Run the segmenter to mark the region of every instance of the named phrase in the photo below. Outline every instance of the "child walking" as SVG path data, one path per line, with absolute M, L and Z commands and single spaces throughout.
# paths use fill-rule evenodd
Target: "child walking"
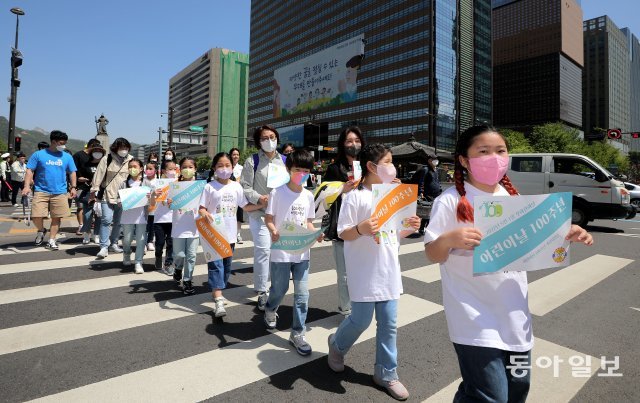
M 270 269 L 271 283 L 269 295 L 265 307 L 264 321 L 267 329 L 275 329 L 277 320 L 277 310 L 288 289 L 290 277 L 292 274 L 294 286 L 293 319 L 291 334 L 289 340 L 299 354 L 304 356 L 311 355 L 312 349 L 305 339 L 305 325 L 308 308 L 309 294 L 307 284 L 310 255 L 309 249 L 301 254 L 292 254 L 279 250 L 272 249 L 270 253 Z M 271 235 L 272 242 L 276 242 L 280 238 L 279 229 L 284 222 L 291 222 L 296 225 L 314 229 L 312 221 L 315 217 L 315 205 L 312 193 L 303 187 L 309 175 L 314 163 L 313 157 L 307 150 L 299 149 L 290 154 L 286 161 L 286 167 L 290 175 L 290 182 L 271 191 L 265 217 L 265 223 Z M 322 234 L 317 240 L 322 241 Z
M 462 379 L 453 401 L 474 401 L 525 402 L 530 386 L 530 371 L 525 368 L 531 365 L 531 351 L 533 344 L 531 317 L 528 305 L 527 271 L 503 272 L 473 277 L 473 249 L 480 244 L 483 234 L 473 227 L 473 199 L 478 196 L 502 195 L 518 195 L 506 174 L 509 161 L 506 140 L 496 129 L 488 126 L 474 126 L 462 133 L 457 142 L 455 154 L 455 186 L 448 189 L 435 200 L 424 239 L 426 254 L 430 261 L 440 264 L 444 306 L 450 338 L 458 358 Z M 565 239 L 592 246 L 593 238 L 582 228 L 573 224 Z M 508 369 L 515 361 L 524 367 Z
M 212 214 L 222 214 L 226 231 L 226 239 L 233 251 L 235 246 L 238 223 L 237 218 L 237 208 L 250 209 L 258 209 L 264 207 L 259 205 L 249 205 L 241 185 L 231 179 L 233 173 L 231 156 L 223 151 L 214 156 L 212 163 L 210 176 L 211 180 L 204 189 L 200 201 L 199 214 L 212 220 Z M 227 315 L 224 306 L 224 298 L 221 291 L 226 288 L 231 271 L 232 257 L 208 262 L 208 283 L 212 290 L 212 295 L 215 303 L 214 312 L 215 317 L 223 317 Z
M 199 239 L 195 222 L 195 209 L 173 210 L 171 238 L 173 238 L 173 255 L 175 268 L 173 278 L 178 284 L 182 283 L 182 290 L 185 295 L 190 295 L 195 293 L 192 283 L 193 272 L 195 267 L 197 250 Z M 195 159 L 190 157 L 184 157 L 180 162 L 180 175 L 177 181 L 195 181 L 196 165 Z
M 154 238 L 154 233 L 153 226 L 154 222 L 155 208 L 149 208 L 148 212 L 146 229 L 147 239 L 146 237 L 147 247 L 147 251 L 155 251 Z M 146 181 L 151 188 L 155 190 L 155 186 L 157 177 L 157 162 L 149 161 L 145 167 L 145 175 Z
M 155 266 L 156 270 L 162 270 L 163 273 L 169 276 L 174 276 L 173 253 L 173 240 L 171 236 L 172 230 L 172 225 L 173 213 L 170 209 L 167 201 L 156 202 L 154 197 L 161 194 L 161 189 L 157 189 L 154 194 L 151 201 L 151 206 L 155 207 L 153 228 L 155 239 Z M 162 177 L 177 180 L 177 164 L 173 161 L 166 161 Z M 165 259 L 163 265 L 163 250 L 166 243 L 166 250 Z
M 344 356 L 370 324 L 375 311 L 377 325 L 376 336 L 376 355 L 373 379 L 375 384 L 385 388 L 393 398 L 400 400 L 408 399 L 409 393 L 397 376 L 397 348 L 396 344 L 397 328 L 396 324 L 398 300 L 402 292 L 402 285 L 399 261 L 399 238 L 414 233 L 420 226 L 420 217 L 414 216 L 407 221 L 414 230 L 390 231 L 386 234 L 380 234 L 378 226 L 378 219 L 372 217 L 373 197 L 372 184 L 392 183 L 396 176 L 396 170 L 392 162 L 392 155 L 389 148 L 381 144 L 370 144 L 361 149 L 359 156 L 363 170 L 363 176 L 358 188 L 346 194 L 343 198 L 337 226 L 338 235 L 344 240 L 344 252 L 349 293 L 351 301 L 351 314 L 342 321 L 335 334 L 330 335 L 328 341 L 329 346 L 328 365 L 335 372 L 344 372 Z
M 134 270 L 136 274 L 143 274 L 144 270 L 142 265 L 144 254 L 146 240 L 147 206 L 143 206 L 122 211 L 121 224 L 123 228 L 123 266 L 132 266 L 131 255 L 131 245 L 135 235 L 136 242 L 135 259 Z M 124 188 L 132 188 L 142 186 L 149 186 L 142 173 L 142 162 L 134 158 L 129 161 L 128 168 L 129 177 L 124 184 Z

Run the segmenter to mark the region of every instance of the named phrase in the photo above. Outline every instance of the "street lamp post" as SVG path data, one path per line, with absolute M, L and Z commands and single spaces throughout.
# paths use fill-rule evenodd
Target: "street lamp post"
M 15 127 L 17 94 L 17 92 L 20 82 L 18 75 L 18 68 L 22 63 L 22 55 L 18 48 L 19 16 L 24 15 L 24 11 L 20 8 L 13 8 L 9 11 L 16 15 L 15 44 L 11 52 L 11 93 L 9 102 L 10 102 L 9 124 L 8 137 L 8 149 L 10 153 L 14 150 Z
M 317 128 L 318 140 L 318 164 L 320 161 L 320 155 L 321 141 L 320 126 L 319 124 L 315 124 L 311 122 L 309 122 L 306 124 L 313 126 L 314 126 Z

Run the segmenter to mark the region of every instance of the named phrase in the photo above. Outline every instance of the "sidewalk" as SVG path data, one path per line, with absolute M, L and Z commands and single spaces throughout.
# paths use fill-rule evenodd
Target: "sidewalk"
M 4 202 L 0 202 L 0 237 L 8 237 L 33 234 L 35 237 L 36 229 L 32 221 L 28 225 L 25 217 L 22 212 L 22 206 L 13 207 L 10 203 Z M 60 231 L 60 234 L 65 233 L 66 236 L 75 236 L 78 225 L 75 215 L 76 209 L 73 203 L 70 215 L 62 219 Z M 45 219 L 45 227 L 50 228 L 50 218 Z

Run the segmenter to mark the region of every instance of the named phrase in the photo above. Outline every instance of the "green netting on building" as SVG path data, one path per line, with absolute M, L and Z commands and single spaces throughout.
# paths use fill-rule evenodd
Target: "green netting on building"
M 219 109 L 218 150 L 228 152 L 231 148 L 236 147 L 243 149 L 246 143 L 248 99 L 249 55 L 226 50 L 221 50 L 220 55 L 220 102 Z

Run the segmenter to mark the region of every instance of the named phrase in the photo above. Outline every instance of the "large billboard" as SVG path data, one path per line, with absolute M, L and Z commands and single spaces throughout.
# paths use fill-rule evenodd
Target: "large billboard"
M 309 111 L 323 107 L 340 105 L 357 99 L 357 77 L 364 55 L 364 35 L 361 34 L 274 71 L 273 90 L 273 109 L 275 118 Z
M 299 124 L 301 125 L 296 125 L 278 128 L 278 131 L 280 139 L 280 144 L 283 145 L 289 143 L 293 144 L 294 147 L 304 147 L 304 124 Z

